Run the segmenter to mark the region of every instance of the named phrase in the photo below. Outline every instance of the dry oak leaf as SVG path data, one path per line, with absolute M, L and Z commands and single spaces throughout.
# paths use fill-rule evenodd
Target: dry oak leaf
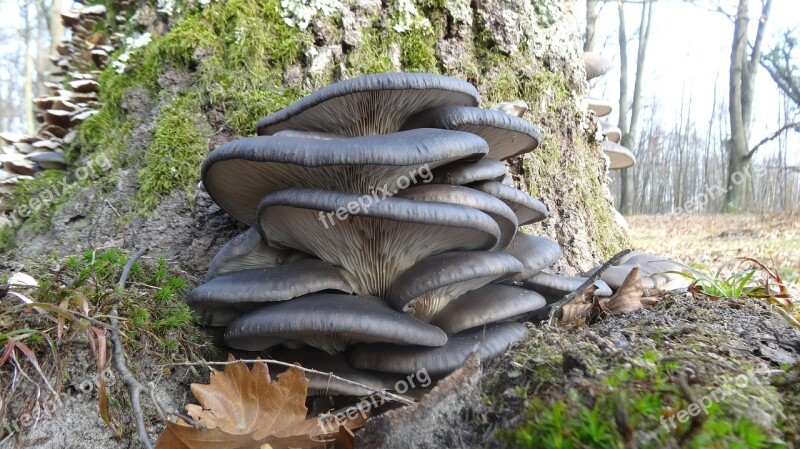
M 578 295 L 561 308 L 561 316 L 559 322 L 560 325 L 566 325 L 571 324 L 578 325 L 590 322 L 595 308 L 595 299 L 594 294 L 598 289 L 596 285 L 592 284 L 582 293 Z
M 316 419 L 306 419 L 307 409 L 305 405 L 308 380 L 298 368 L 291 368 L 277 376 L 277 382 L 271 381 L 266 363 L 256 363 L 250 371 L 244 362 L 227 365 L 222 373 L 212 369 L 210 384 L 192 384 L 190 389 L 201 406 L 190 404 L 185 407 L 192 419 L 208 428 L 198 429 L 183 422 L 169 422 L 157 441 L 155 449 L 258 449 L 266 445 L 275 449 L 294 448 L 323 448 L 337 433 L 327 435 Z
M 643 290 L 639 267 L 634 267 L 626 277 L 618 290 L 611 297 L 600 300 L 599 304 L 603 313 L 612 315 L 632 312 L 642 308 Z

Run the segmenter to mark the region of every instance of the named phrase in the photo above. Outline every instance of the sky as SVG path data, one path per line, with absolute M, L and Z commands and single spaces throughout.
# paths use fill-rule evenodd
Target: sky
M 704 9 L 682 0 L 657 0 L 654 4 L 651 34 L 646 62 L 643 90 L 643 107 L 658 103 L 657 119 L 666 125 L 674 124 L 681 112 L 681 98 L 692 98 L 691 119 L 702 130 L 706 129 L 712 107 L 715 81 L 718 87 L 718 95 L 726 96 L 733 23 L 724 15 Z M 779 104 L 779 95 L 775 84 L 761 67 L 757 76 L 756 99 L 751 145 L 778 129 L 777 115 Z M 604 1 L 597 24 L 598 51 L 619 63 L 619 52 L 616 35 L 618 22 L 616 1 Z M 800 26 L 800 0 L 773 0 L 765 48 L 769 48 L 781 31 Z M 613 100 L 619 99 L 619 68 L 617 67 L 595 84 L 592 94 Z M 16 0 L 0 0 L 0 28 L 5 31 L 18 26 L 20 20 Z M 640 17 L 641 6 L 629 3 L 626 7 L 627 30 L 630 37 L 637 30 Z M 585 18 L 585 0 L 575 0 L 577 5 L 577 13 L 580 18 Z M 628 53 L 633 66 L 636 53 L 636 40 L 631 40 Z M 735 0 L 719 0 L 719 4 L 724 5 L 728 11 L 735 11 Z M 751 5 L 751 17 L 760 12 L 760 1 L 752 0 Z M 800 144 L 800 133 L 791 133 L 790 141 L 797 148 Z M 68 9 L 72 0 L 60 0 L 63 9 Z M 800 151 L 795 151 L 795 163 L 800 159 Z M 760 154 L 765 154 L 772 149 L 768 146 Z M 616 113 L 610 118 L 616 123 Z
M 681 115 L 681 98 L 693 100 L 689 116 L 701 131 L 706 129 L 713 105 L 715 81 L 718 86 L 718 97 L 728 95 L 728 73 L 730 62 L 730 51 L 733 35 L 733 23 L 725 16 L 679 0 L 659 0 L 654 3 L 643 85 L 643 106 L 659 103 L 658 119 L 669 128 Z M 757 76 L 751 146 L 778 129 L 779 91 L 767 72 L 762 67 Z M 770 48 L 782 31 L 800 26 L 800 0 L 773 0 L 764 46 L 765 51 Z M 602 8 L 597 23 L 597 51 L 619 63 L 619 51 L 617 39 L 618 15 L 616 2 L 611 1 Z M 619 65 L 594 86 L 591 94 L 616 101 L 619 97 Z M 638 29 L 642 6 L 631 4 L 626 6 L 626 27 L 629 37 Z M 632 40 L 628 48 L 629 65 L 635 65 L 637 40 Z M 750 1 L 750 15 L 755 18 L 761 10 L 760 1 Z M 722 0 L 716 3 L 726 6 L 726 11 L 735 12 L 735 2 Z M 790 141 L 796 149 L 800 144 L 800 133 L 790 133 Z M 578 14 L 585 19 L 585 1 L 578 0 Z M 765 147 L 760 153 L 762 157 L 773 149 L 775 145 Z M 794 151 L 794 164 L 800 159 L 800 151 Z M 756 24 L 751 22 L 751 34 L 755 34 Z M 629 95 L 632 95 L 633 86 L 630 80 Z M 615 124 L 617 119 L 615 112 L 611 119 Z M 631 70 L 629 80 L 634 77 Z

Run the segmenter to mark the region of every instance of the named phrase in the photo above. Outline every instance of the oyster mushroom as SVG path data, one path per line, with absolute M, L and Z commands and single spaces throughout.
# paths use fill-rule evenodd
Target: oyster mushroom
M 613 108 L 612 103 L 608 101 L 603 99 L 591 98 L 586 99 L 588 109 L 595 112 L 596 116 L 601 117 L 607 116 L 612 112 Z
M 500 250 L 506 247 L 512 240 L 517 232 L 518 224 L 517 216 L 504 202 L 488 194 L 465 187 L 440 184 L 427 184 L 408 188 L 398 193 L 395 197 L 419 201 L 425 201 L 464 205 L 484 212 L 493 218 L 497 223 L 501 232 L 500 238 L 493 249 Z
M 506 165 L 496 159 L 485 157 L 477 161 L 456 162 L 441 166 L 433 170 L 433 183 L 441 184 L 462 185 L 480 181 L 489 180 L 500 181 L 508 174 Z
M 407 312 L 426 323 L 450 302 L 467 292 L 487 284 L 519 273 L 522 269 L 522 264 L 512 256 L 499 252 L 471 251 L 457 251 L 438 254 L 425 258 L 411 267 L 396 279 L 388 295 L 389 302 L 395 309 Z
M 506 159 L 532 151 L 538 146 L 540 139 L 539 131 L 529 122 L 516 116 L 495 110 L 463 106 L 445 106 L 428 110 L 411 117 L 400 129 L 427 128 L 437 128 L 470 132 L 482 137 L 489 145 L 487 156 L 500 160 Z
M 609 59 L 595 52 L 585 52 L 583 55 L 584 64 L 587 77 L 587 81 L 603 75 L 610 71 L 613 66 L 613 62 Z
M 508 247 L 502 251 L 514 257 L 522 263 L 523 269 L 519 274 L 511 278 L 510 281 L 522 281 L 529 278 L 544 269 L 556 263 L 562 257 L 562 251 L 560 246 L 554 241 L 549 238 L 534 236 L 520 232 L 518 232 Z
M 602 144 L 602 148 L 604 152 L 609 158 L 609 168 L 614 170 L 627 168 L 633 166 L 636 161 L 635 156 L 626 148 L 609 140 L 605 140 Z
M 290 188 L 265 195 L 258 208 L 259 223 L 263 234 L 273 246 L 296 249 L 315 256 L 347 271 L 348 279 L 358 294 L 383 297 L 399 275 L 419 260 L 430 255 L 453 250 L 486 250 L 494 247 L 500 237 L 500 230 L 496 222 L 489 215 L 469 207 L 452 204 L 418 201 L 389 197 L 368 205 L 359 203 L 365 198 L 356 194 L 299 188 Z
M 468 187 L 487 193 L 499 199 L 504 202 L 514 211 L 517 216 L 519 225 L 521 226 L 544 220 L 548 215 L 547 207 L 540 201 L 533 198 L 521 191 L 510 186 L 494 181 L 482 181 L 469 184 Z
M 441 329 L 416 319 L 407 314 L 395 311 L 379 298 L 328 293 L 317 293 L 286 301 L 271 304 L 244 315 L 231 323 L 225 333 L 225 341 L 231 347 L 251 351 L 260 351 L 290 340 L 296 340 L 331 354 L 343 351 L 350 344 L 360 342 L 381 342 L 430 346 L 441 346 L 447 342 L 447 336 Z
M 296 297 L 327 290 L 334 290 L 346 293 L 353 293 L 352 289 L 339 270 L 324 261 L 313 259 L 304 259 L 276 267 L 251 269 L 223 274 L 196 288 L 187 295 L 188 304 L 202 316 L 205 323 L 212 326 L 226 325 L 244 311 L 250 311 L 258 308 L 269 302 L 285 301 Z
M 431 377 L 446 374 L 461 366 L 469 355 L 476 352 L 484 359 L 495 356 L 505 351 L 510 345 L 524 336 L 526 329 L 525 325 L 515 322 L 497 322 L 463 331 L 449 337 L 445 345 L 437 347 L 412 346 L 382 343 L 356 345 L 351 353 L 350 360 L 351 366 L 361 369 L 368 369 L 391 373 L 405 374 L 425 369 Z
M 273 191 L 288 187 L 308 187 L 347 192 L 369 193 L 376 192 L 381 196 L 391 195 L 415 182 L 423 181 L 424 171 L 458 160 L 482 157 L 487 150 L 486 143 L 478 137 L 469 133 L 429 129 L 420 129 L 380 136 L 370 136 L 328 140 L 302 138 L 265 136 L 242 139 L 228 143 L 214 150 L 206 159 L 201 170 L 202 181 L 208 193 L 227 212 L 244 223 L 254 225 L 256 207 L 263 196 Z
M 234 237 L 221 248 L 210 262 L 205 279 L 206 282 L 221 274 L 255 268 L 268 268 L 282 265 L 291 261 L 308 257 L 300 252 L 289 249 L 280 249 L 271 247 L 264 242 L 257 228 L 250 228 Z
M 319 131 L 354 136 L 394 133 L 410 117 L 419 112 L 445 105 L 456 105 L 477 106 L 480 98 L 476 88 L 464 81 L 439 75 L 423 73 L 386 73 L 362 76 L 338 82 L 327 86 L 277 112 L 259 120 L 257 127 L 258 135 L 270 135 L 282 130 Z
M 543 308 L 546 304 L 545 298 L 537 292 L 510 285 L 492 283 L 468 292 L 452 301 L 444 308 L 436 314 L 431 323 L 445 331 L 449 336 L 467 329 L 498 321 L 514 321 Z
M 561 299 L 564 296 L 575 291 L 587 281 L 587 277 L 565 276 L 544 272 L 540 272 L 523 281 L 522 286 L 527 289 L 533 290 L 545 296 L 549 301 Z M 598 296 L 611 296 L 613 292 L 604 280 L 598 280 L 593 283 L 598 288 L 594 295 Z

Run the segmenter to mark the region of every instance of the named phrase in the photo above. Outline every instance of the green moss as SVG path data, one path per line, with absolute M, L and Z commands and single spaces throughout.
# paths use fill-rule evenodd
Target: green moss
M 750 394 L 732 379 L 722 378 L 716 379 L 717 385 L 708 387 L 698 394 L 698 404 L 690 409 L 691 403 L 684 396 L 674 380 L 681 365 L 660 363 L 661 356 L 658 352 L 652 351 L 632 360 L 629 367 L 620 368 L 600 379 L 606 390 L 595 388 L 589 392 L 571 389 L 559 399 L 529 399 L 525 412 L 525 423 L 517 429 L 499 432 L 499 436 L 515 447 L 575 449 L 585 447 L 621 448 L 630 447 L 631 438 L 636 438 L 636 447 L 652 448 L 669 446 L 668 442 L 683 438 L 687 442 L 681 447 L 700 448 L 762 448 L 785 447 L 770 440 L 763 429 L 739 412 L 740 403 L 736 402 L 736 396 L 746 398 Z M 693 422 L 691 412 L 700 417 Z M 526 392 L 524 388 L 517 390 L 517 394 Z
M 387 36 L 385 31 L 375 27 L 368 27 L 363 30 L 361 36 L 361 44 L 347 55 L 348 75 L 381 73 L 386 72 L 391 72 L 395 70 L 394 65 L 390 57 L 391 43 Z
M 133 53 L 125 71 L 119 74 L 110 66 L 100 76 L 102 109 L 81 126 L 80 143 L 91 152 L 101 152 L 123 167 L 130 164 L 143 164 L 138 176 L 140 186 L 134 209 L 140 212 L 151 211 L 173 188 L 180 187 L 189 192 L 199 177 L 199 165 L 208 150 L 208 141 L 212 133 L 205 117 L 205 111 L 213 109 L 222 113 L 226 123 L 236 135 L 252 134 L 258 119 L 286 106 L 306 93 L 302 89 L 283 86 L 282 76 L 284 69 L 301 58 L 303 49 L 310 43 L 310 37 L 300 30 L 286 25 L 280 15 L 280 6 L 278 0 L 230 0 L 213 3 L 203 9 L 192 9 L 175 23 L 168 33 Z M 136 124 L 122 107 L 126 94 L 133 88 L 142 88 L 154 98 L 161 96 L 166 105 L 159 114 L 151 143 L 144 154 L 127 155 L 130 134 Z M 170 67 L 180 70 L 193 72 L 193 83 L 189 90 L 177 95 L 160 91 L 159 76 Z
M 163 109 L 158 119 L 153 135 L 153 141 L 145 156 L 144 165 L 138 174 L 139 188 L 135 200 L 143 211 L 151 210 L 160 203 L 161 199 L 175 188 L 183 188 L 188 195 L 192 195 L 192 188 L 197 180 L 200 166 L 209 149 L 209 140 L 213 133 L 205 121 L 200 102 L 200 94 L 194 89 L 180 95 L 168 106 Z
M 437 54 L 436 56 L 437 37 L 432 29 L 421 27 L 417 27 L 399 34 L 399 42 L 401 50 L 401 64 L 404 71 L 411 72 L 418 72 L 439 73 Z
M 50 229 L 52 216 L 58 206 L 71 199 L 75 191 L 75 185 L 67 183 L 67 173 L 55 170 L 43 172 L 37 175 L 33 180 L 23 181 L 18 184 L 14 191 L 14 208 L 12 213 L 14 218 L 24 221 L 25 228 L 33 232 L 43 232 Z

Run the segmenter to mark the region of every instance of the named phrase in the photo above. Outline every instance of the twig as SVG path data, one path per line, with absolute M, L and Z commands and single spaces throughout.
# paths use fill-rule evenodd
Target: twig
M 211 366 L 215 365 L 222 366 L 230 365 L 238 363 L 264 363 L 295 368 L 307 373 L 322 375 L 327 376 L 330 378 L 339 380 L 350 385 L 357 386 L 369 390 L 385 399 L 392 400 L 408 405 L 414 404 L 414 401 L 402 396 L 383 390 L 379 390 L 367 385 L 334 375 L 333 373 L 320 371 L 303 367 L 295 364 L 269 359 L 258 359 L 254 360 L 240 359 L 241 360 L 213 362 L 215 361 L 195 362 L 182 362 L 157 365 L 162 367 L 179 366 Z
M 146 449 L 153 449 L 145 425 L 140 398 L 142 393 L 150 392 L 150 396 L 158 411 L 177 416 L 181 416 L 180 414 L 168 411 L 167 407 L 155 398 L 154 394 L 134 377 L 127 365 L 121 340 L 119 326 L 117 305 L 114 305 L 109 316 L 111 324 L 111 338 L 114 348 L 115 366 L 129 392 L 132 411 L 134 415 L 139 439 Z M 146 247 L 135 252 L 129 259 L 124 267 L 117 285 L 119 290 L 123 289 L 134 263 L 147 252 Z M 189 419 L 188 423 L 196 427 L 203 427 Z
M 555 325 L 555 321 L 561 317 L 563 306 L 568 303 L 581 294 L 583 294 L 603 273 L 607 269 L 625 255 L 631 252 L 631 249 L 625 249 L 612 257 L 591 275 L 588 278 L 579 288 L 565 296 L 560 300 L 552 305 L 549 314 L 548 321 L 548 325 L 552 326 Z

